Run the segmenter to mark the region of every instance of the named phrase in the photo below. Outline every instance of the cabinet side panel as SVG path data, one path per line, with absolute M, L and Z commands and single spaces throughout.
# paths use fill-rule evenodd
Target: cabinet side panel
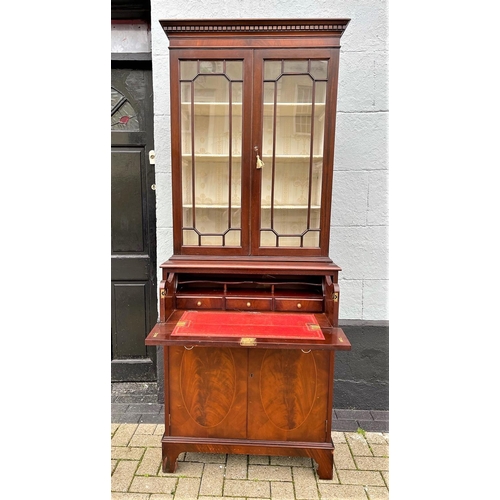
M 240 349 L 195 347 L 191 349 L 183 347 L 170 347 L 169 385 L 170 393 L 171 436 L 213 437 L 226 438 L 246 438 L 246 404 L 247 392 L 246 375 L 247 363 L 245 350 Z
M 251 351 L 249 357 L 249 439 L 261 439 L 291 441 L 325 441 L 326 437 L 330 380 L 330 357 L 327 352 L 294 350 L 269 349 Z

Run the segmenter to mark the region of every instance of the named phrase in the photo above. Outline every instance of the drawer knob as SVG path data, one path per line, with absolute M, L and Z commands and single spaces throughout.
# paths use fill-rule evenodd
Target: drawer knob
M 247 307 L 250 307 L 252 305 L 250 304 L 252 303 L 248 302 L 246 303 Z
M 202 305 L 202 302 L 200 301 L 198 301 L 197 304 L 198 307 Z
M 300 308 L 298 309 L 302 308 L 302 304 L 300 303 L 298 303 L 297 306 L 297 308 Z

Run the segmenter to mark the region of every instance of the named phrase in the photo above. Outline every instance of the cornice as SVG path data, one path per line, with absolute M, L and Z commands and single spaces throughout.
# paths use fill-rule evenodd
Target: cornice
M 349 23 L 350 19 L 260 19 L 238 20 L 207 20 L 161 20 L 159 21 L 164 30 L 167 35 L 208 33 L 221 34 L 264 33 L 278 33 L 297 34 L 306 32 L 310 33 L 317 32 L 321 33 L 324 32 L 342 34 Z

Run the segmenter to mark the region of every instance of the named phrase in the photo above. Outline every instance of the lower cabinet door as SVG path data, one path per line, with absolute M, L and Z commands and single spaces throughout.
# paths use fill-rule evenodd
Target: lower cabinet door
M 333 355 L 327 351 L 316 351 L 304 352 L 299 349 L 280 349 L 185 347 L 169 346 L 168 381 L 167 380 L 170 405 L 170 436 L 225 438 L 276 441 L 303 441 L 324 442 L 329 440 L 327 420 L 331 419 L 332 387 Z
M 208 437 L 213 438 L 246 438 L 247 406 L 247 349 L 199 347 L 188 348 L 170 346 L 169 351 L 168 381 L 170 404 L 170 436 Z
M 248 439 L 287 441 L 309 441 L 324 442 L 331 438 L 327 433 L 327 419 L 332 417 L 327 407 L 331 406 L 331 397 L 330 365 L 333 361 L 333 356 L 327 351 L 316 351 L 304 352 L 299 349 L 259 349 L 249 351 L 248 426 Z

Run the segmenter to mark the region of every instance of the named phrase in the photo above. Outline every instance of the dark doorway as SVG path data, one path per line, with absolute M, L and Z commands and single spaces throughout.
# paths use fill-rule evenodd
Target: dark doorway
M 156 249 L 155 182 L 154 165 L 150 165 L 149 152 L 153 150 L 153 115 L 151 62 L 118 62 L 112 63 L 111 84 L 111 342 L 112 346 L 111 381 L 156 381 L 156 349 L 145 346 L 144 339 L 157 320 L 156 275 Z

